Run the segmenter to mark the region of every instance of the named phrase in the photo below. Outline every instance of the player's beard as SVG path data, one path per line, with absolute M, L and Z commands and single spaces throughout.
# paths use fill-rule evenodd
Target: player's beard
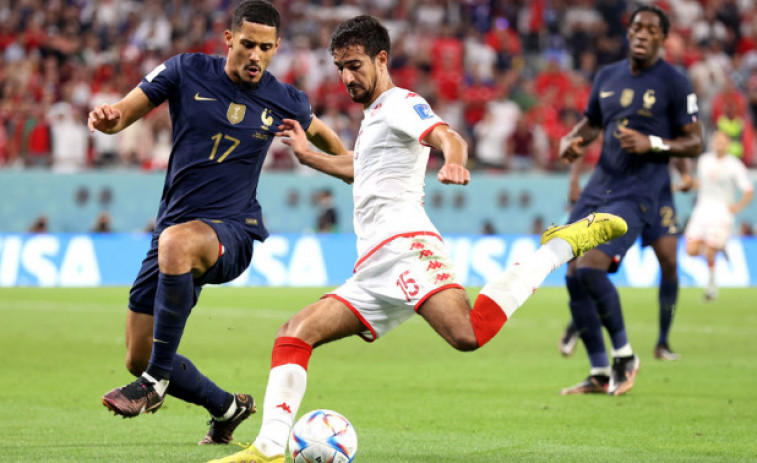
M 249 74 L 247 74 L 249 66 L 244 66 L 241 71 L 237 71 L 237 76 L 241 86 L 245 89 L 253 89 L 257 88 L 262 78 L 263 69 L 258 65 L 258 70 L 261 75 L 260 79 L 256 82 L 252 81 L 249 77 L 245 77 Z
M 355 85 L 351 85 L 347 87 L 348 92 L 352 100 L 357 103 L 364 105 L 366 105 L 370 103 L 377 84 L 375 79 L 370 89 L 367 89 L 363 86 L 359 84 Z M 349 89 L 355 89 L 360 93 L 354 93 Z

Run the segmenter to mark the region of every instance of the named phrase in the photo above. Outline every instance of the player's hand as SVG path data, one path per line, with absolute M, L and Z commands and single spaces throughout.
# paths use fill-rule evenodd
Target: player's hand
M 282 142 L 291 147 L 299 161 L 304 154 L 309 151 L 309 146 L 306 134 L 298 121 L 291 119 L 283 119 L 282 124 L 278 126 L 279 131 L 275 135 L 278 137 L 282 137 Z
M 620 134 L 619 138 L 621 149 L 629 153 L 638 154 L 645 154 L 650 151 L 651 147 L 649 136 L 635 130 L 622 126 L 618 126 L 618 130 Z
M 97 106 L 91 110 L 88 116 L 88 128 L 92 133 L 96 130 L 106 133 L 113 133 L 121 119 L 122 114 L 120 110 L 108 104 L 105 104 Z
M 585 154 L 585 147 L 582 146 L 583 141 L 583 137 L 566 135 L 561 138 L 559 148 L 559 156 L 564 162 L 569 163 L 581 157 Z
M 470 173 L 467 168 L 466 168 L 460 164 L 450 163 L 445 163 L 438 173 L 437 177 L 440 182 L 444 184 L 448 184 L 467 185 L 470 180 Z

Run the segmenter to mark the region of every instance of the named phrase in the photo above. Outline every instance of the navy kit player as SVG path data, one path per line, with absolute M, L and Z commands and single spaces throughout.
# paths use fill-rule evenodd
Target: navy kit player
M 654 350 L 654 357 L 661 360 L 677 360 L 680 356 L 673 352 L 669 344 L 669 337 L 677 304 L 678 290 L 677 254 L 679 237 L 681 229 L 675 207 L 672 188 L 662 188 L 656 220 L 645 225 L 641 235 L 641 246 L 651 246 L 660 265 L 661 273 L 658 289 L 658 306 L 659 334 Z M 572 355 L 579 339 L 579 332 L 572 319 L 560 339 L 559 348 L 563 357 Z M 676 191 L 690 191 L 695 181 L 689 172 L 689 162 L 684 158 L 672 158 L 671 162 L 680 175 L 680 182 L 676 186 Z M 580 196 L 581 190 L 579 180 L 583 157 L 572 162 L 570 174 L 569 202 L 574 205 Z M 622 260 L 621 256 L 613 256 L 608 273 L 618 272 Z
M 485 285 L 472 308 L 463 287 L 457 282 L 447 250 L 423 206 L 425 173 L 431 145 L 442 151 L 445 161 L 436 178 L 444 184 L 468 184 L 467 143 L 435 114 L 420 94 L 394 86 L 388 73 L 390 44 L 388 31 L 372 16 L 359 16 L 341 23 L 333 34 L 330 48 L 334 62 L 353 102 L 363 105 L 364 115 L 353 156 L 328 156 L 310 151 L 299 122 L 285 119 L 280 131 L 302 164 L 353 183 L 354 224 L 359 258 L 351 278 L 329 294 L 298 312 L 280 328 L 273 349 L 271 367 L 264 402 L 261 429 L 252 446 L 218 461 L 225 463 L 285 463 L 284 453 L 291 428 L 306 390 L 308 364 L 314 347 L 356 334 L 372 343 L 417 313 L 445 340 L 459 351 L 477 350 L 494 337 L 509 317 L 522 305 L 552 270 L 594 246 L 625 233 L 625 221 L 610 214 L 593 214 L 568 226 L 550 228 L 542 237 L 542 247 Z
M 662 58 L 661 49 L 669 28 L 669 20 L 663 11 L 653 6 L 642 6 L 633 12 L 627 33 L 632 57 L 601 69 L 596 75 L 585 116 L 561 141 L 560 156 L 570 162 L 583 155 L 587 145 L 604 132 L 602 154 L 592 176 L 572 209 L 571 220 L 593 211 L 609 212 L 619 215 L 627 221 L 629 228 L 627 235 L 595 248 L 569 264 L 566 279 L 572 316 L 588 354 L 591 366 L 590 375 L 577 385 L 563 390 L 563 394 L 597 393 L 624 394 L 632 387 L 639 367 L 639 360 L 628 341 L 618 293 L 607 274 L 614 256 L 623 256 L 641 234 L 650 244 L 671 232 L 661 215 L 661 200 L 670 192 L 670 176 L 668 165 L 671 157 L 697 157 L 702 148 L 702 136 L 696 99 L 691 83 Z M 611 340 L 613 362 L 611 367 L 601 331 L 603 326 L 607 329 Z
M 224 32 L 229 54 L 225 57 L 196 54 L 181 54 L 170 58 L 146 76 L 136 88 L 115 104 L 97 106 L 89 113 L 89 129 L 110 133 L 122 130 L 163 102 L 168 100 L 173 128 L 173 144 L 151 246 L 130 293 L 126 325 L 126 367 L 138 380 L 109 392 L 101 399 L 110 410 L 125 417 L 158 410 L 167 394 L 206 408 L 212 416 L 210 429 L 201 444 L 228 443 L 232 438 L 232 431 L 256 409 L 251 395 L 227 393 L 201 374 L 191 361 L 177 352 L 186 322 L 204 284 L 228 282 L 240 275 L 251 262 L 254 240 L 262 241 L 269 235 L 262 221 L 261 207 L 255 196 L 263 161 L 282 119 L 296 119 L 306 130 L 309 139 L 326 152 L 333 154 L 347 154 L 336 134 L 311 114 L 308 98 L 303 92 L 280 82 L 266 70 L 279 45 L 280 16 L 270 3 L 259 0 L 243 0 L 234 10 L 231 29 Z

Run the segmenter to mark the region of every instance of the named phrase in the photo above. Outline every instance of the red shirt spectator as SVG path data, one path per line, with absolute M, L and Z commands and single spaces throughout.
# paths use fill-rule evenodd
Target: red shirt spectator
M 464 119 L 469 128 L 481 121 L 486 111 L 486 104 L 497 96 L 497 89 L 494 85 L 484 82 L 477 78 L 472 82 L 464 87 L 462 94 L 462 100 L 464 104 Z
M 497 21 L 503 22 L 504 18 L 495 18 L 494 25 L 484 36 L 484 42 L 495 50 L 499 54 L 506 54 L 512 56 L 517 56 L 521 54 L 522 50 L 522 46 L 520 38 L 517 31 L 505 24 L 498 26 Z
M 548 59 L 546 68 L 539 73 L 536 78 L 535 87 L 538 94 L 544 94 L 551 88 L 556 89 L 559 95 L 566 95 L 570 89 L 571 83 L 569 78 L 564 70 L 562 70 L 557 60 L 553 58 Z
M 464 79 L 463 63 L 464 47 L 461 41 L 453 36 L 448 26 L 445 26 L 441 36 L 434 40 L 431 49 L 431 75 L 436 85 L 437 92 L 445 98 L 454 101 L 460 99 L 460 88 Z

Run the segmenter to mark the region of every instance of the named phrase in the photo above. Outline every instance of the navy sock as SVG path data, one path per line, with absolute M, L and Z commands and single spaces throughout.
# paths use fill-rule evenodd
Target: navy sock
M 628 343 L 627 335 L 624 323 L 619 296 L 615 287 L 610 280 L 606 271 L 597 269 L 585 268 L 579 268 L 576 274 L 596 305 L 597 311 L 602 322 L 609 334 L 613 348 L 618 349 L 622 347 Z
M 659 326 L 660 330 L 659 334 L 658 343 L 667 345 L 669 334 L 675 313 L 678 293 L 678 280 L 669 280 L 661 279 L 658 293 L 659 301 Z
M 609 362 L 603 339 L 602 329 L 602 325 L 591 297 L 577 277 L 566 276 L 566 285 L 570 298 L 569 304 L 574 323 L 579 332 L 589 357 L 590 363 L 593 368 L 609 367 Z
M 154 329 L 153 336 L 154 340 L 151 354 L 149 371 L 162 375 L 158 379 L 168 379 L 167 376 L 173 368 L 174 360 L 186 323 L 194 303 L 195 294 L 193 276 L 190 272 L 179 275 L 166 275 L 161 272 L 159 276 L 154 309 Z
M 221 417 L 233 399 L 233 395 L 223 390 L 201 373 L 191 361 L 177 353 L 174 357 L 173 368 L 170 375 L 170 381 L 167 393 L 180 399 L 206 408 L 212 416 Z

